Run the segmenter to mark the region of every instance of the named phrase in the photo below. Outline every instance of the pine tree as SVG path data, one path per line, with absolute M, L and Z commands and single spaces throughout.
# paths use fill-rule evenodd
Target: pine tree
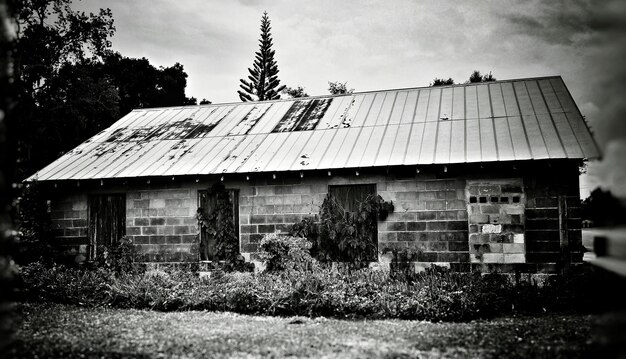
M 238 90 L 239 97 L 243 102 L 252 101 L 259 101 L 280 99 L 280 93 L 286 86 L 280 86 L 280 81 L 277 76 L 279 71 L 274 56 L 275 52 L 272 48 L 272 42 L 270 21 L 265 11 L 261 20 L 261 27 L 260 50 L 255 53 L 255 60 L 252 68 L 247 69 L 250 74 L 248 77 L 249 81 L 240 78 L 241 85 L 240 86 L 242 90 Z

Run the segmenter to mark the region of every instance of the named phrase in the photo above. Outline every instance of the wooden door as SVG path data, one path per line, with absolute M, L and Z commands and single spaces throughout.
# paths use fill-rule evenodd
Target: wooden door
M 118 244 L 121 238 L 125 235 L 126 225 L 126 201 L 125 194 L 104 194 L 100 195 L 91 195 L 89 198 L 89 226 L 88 231 L 90 247 L 89 259 L 94 259 L 97 255 L 97 247 L 100 246 L 110 247 Z

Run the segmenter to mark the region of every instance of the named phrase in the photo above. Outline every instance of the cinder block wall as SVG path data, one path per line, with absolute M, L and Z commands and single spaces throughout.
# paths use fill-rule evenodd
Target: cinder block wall
M 224 183 L 227 188 L 239 189 L 240 196 L 239 221 L 241 251 L 248 260 L 257 261 L 260 241 L 265 234 L 277 231 L 287 232 L 290 225 L 310 216 L 316 216 L 330 185 L 363 184 L 376 184 L 378 194 L 395 205 L 395 210 L 386 220 L 378 223 L 379 252 L 383 261 L 390 258 L 384 254 L 396 250 L 409 250 L 415 253 L 412 264 L 418 269 L 434 263 L 447 266 L 456 271 L 478 270 L 533 273 L 550 273 L 559 271 L 562 258 L 560 231 L 567 230 L 573 266 L 581 263 L 582 255 L 577 165 L 568 164 L 563 166 L 548 167 L 533 171 L 527 169 L 492 171 L 461 170 L 444 173 L 440 170 L 422 174 L 399 177 L 393 173 L 379 174 L 383 171 L 360 174 L 347 173 L 328 176 L 324 173 L 308 174 L 302 178 L 296 174 L 279 174 L 275 180 L 270 175 L 259 175 L 249 180 L 226 178 Z M 132 237 L 141 261 L 167 263 L 195 263 L 198 259 L 198 224 L 196 218 L 198 190 L 209 189 L 219 178 L 197 181 L 176 182 L 137 186 L 131 185 L 110 189 L 110 193 L 126 193 L 126 234 Z M 488 262 L 471 260 L 475 253 L 470 244 L 471 221 L 468 217 L 468 181 L 490 179 L 520 178 L 524 186 L 525 212 L 520 224 L 524 231 L 525 263 Z M 81 195 L 62 196 L 53 202 L 52 213 L 57 243 L 70 254 L 84 252 L 88 243 L 88 193 L 97 193 L 103 190 L 81 189 Z M 559 221 L 559 197 L 563 198 L 561 206 L 567 206 L 567 221 Z
M 58 255 L 72 261 L 77 255 L 81 254 L 86 257 L 88 253 L 88 198 L 86 194 L 76 194 L 61 197 L 57 200 L 53 200 L 51 204 L 50 213 L 52 232 L 54 237 L 54 245 L 58 252 Z
M 196 218 L 197 202 L 197 188 L 169 188 L 163 185 L 162 188 L 141 188 L 135 191 L 129 187 L 118 187 L 105 190 L 101 189 L 86 189 L 79 195 L 59 196 L 52 200 L 51 213 L 52 226 L 55 239 L 55 245 L 59 250 L 59 255 L 71 261 L 79 254 L 88 257 L 89 250 L 88 221 L 89 194 L 124 193 L 126 197 L 126 235 L 131 238 L 137 252 L 137 260 L 142 262 L 185 263 L 198 262 L 198 223 Z
M 581 268 L 584 249 L 582 245 L 581 220 L 578 167 L 574 166 L 554 166 L 544 169 L 541 173 L 534 176 L 527 176 L 524 181 L 527 198 L 526 213 L 526 224 L 527 272 L 549 273 L 558 272 L 562 269 L 560 234 L 561 229 L 567 232 L 568 244 L 564 247 L 565 253 L 569 253 L 569 259 L 565 258 L 574 269 Z M 567 215 L 564 221 L 559 219 L 559 198 L 561 198 L 561 206 Z
M 196 189 L 186 188 L 188 189 L 155 189 L 127 192 L 126 203 L 126 235 L 131 237 L 137 251 L 139 261 L 148 262 L 193 262 L 198 260 L 198 222 L 195 216 L 197 208 Z

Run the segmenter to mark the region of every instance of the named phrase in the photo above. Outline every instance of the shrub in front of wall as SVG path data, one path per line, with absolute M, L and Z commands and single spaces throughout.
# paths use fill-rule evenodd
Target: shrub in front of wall
M 465 321 L 515 313 L 530 313 L 569 310 L 561 304 L 575 302 L 576 294 L 586 289 L 580 287 L 580 281 L 559 282 L 557 287 L 539 287 L 532 285 L 513 285 L 504 276 L 460 273 L 434 268 L 423 272 L 400 278 L 389 277 L 386 273 L 366 269 L 340 272 L 326 268 L 319 268 L 309 271 L 278 271 L 258 273 L 226 273 L 208 278 L 201 278 L 191 272 L 177 271 L 148 271 L 144 273 L 116 273 L 110 269 L 78 270 L 57 265 L 48 267 L 36 263 L 21 268 L 24 300 L 54 302 L 88 306 L 105 306 L 166 311 L 191 310 L 230 311 L 244 314 L 321 316 L 341 318 L 363 317 L 368 318 L 394 318 L 439 321 Z M 565 301 L 562 293 L 573 296 Z
M 259 257 L 264 261 L 267 271 L 271 272 L 275 271 L 294 270 L 298 271 L 307 270 L 311 270 L 315 268 L 317 264 L 315 259 L 311 257 L 310 251 L 311 247 L 311 243 L 305 238 L 284 235 L 277 233 L 272 233 L 264 236 L 260 243 L 260 250 Z

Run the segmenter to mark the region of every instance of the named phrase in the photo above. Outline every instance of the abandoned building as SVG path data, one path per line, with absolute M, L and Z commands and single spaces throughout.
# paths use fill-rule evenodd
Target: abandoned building
M 357 193 L 377 194 L 394 204 L 395 210 L 378 223 L 376 239 L 381 262 L 386 260 L 385 252 L 395 249 L 414 249 L 417 254 L 413 259 L 416 270 L 434 263 L 459 271 L 486 270 L 519 271 L 525 273 L 554 273 L 582 263 L 579 170 L 585 159 L 599 157 L 599 150 L 584 119 L 560 76 L 416 88 L 248 103 L 238 103 L 135 110 L 29 178 L 48 189 L 56 246 L 70 256 L 94 257 L 95 247 L 115 243 L 123 234 L 130 237 L 141 261 L 184 265 L 213 259 L 210 234 L 204 233 L 196 215 L 198 208 L 206 208 L 211 200 L 210 187 L 221 182 L 228 191 L 232 203 L 234 228 L 239 238 L 239 251 L 249 261 L 256 261 L 260 241 L 266 233 L 287 232 L 290 225 L 317 214 L 327 193 L 352 189 Z

